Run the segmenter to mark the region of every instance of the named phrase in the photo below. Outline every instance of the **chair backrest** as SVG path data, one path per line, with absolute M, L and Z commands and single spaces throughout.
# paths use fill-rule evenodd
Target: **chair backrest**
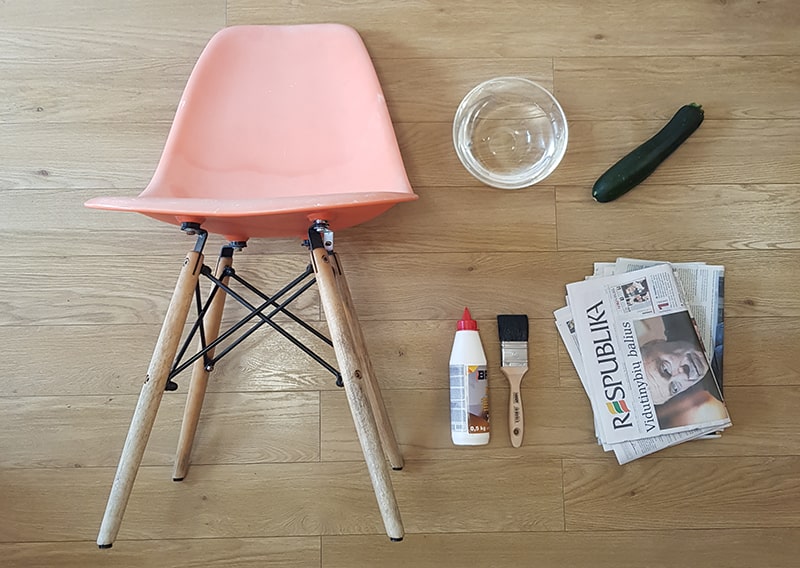
M 411 192 L 380 84 L 365 46 L 356 31 L 339 23 L 289 26 L 236 26 L 223 29 L 210 40 L 197 62 L 182 96 L 159 166 L 141 197 L 188 197 L 222 199 L 246 199 L 379 191 Z

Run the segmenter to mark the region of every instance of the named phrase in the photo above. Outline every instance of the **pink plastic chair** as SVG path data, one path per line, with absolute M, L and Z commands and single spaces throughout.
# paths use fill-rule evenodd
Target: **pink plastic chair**
M 369 56 L 358 34 L 349 27 L 333 24 L 291 26 L 240 26 L 223 29 L 210 40 L 195 66 L 182 97 L 160 161 L 150 184 L 137 198 L 103 197 L 87 201 L 87 207 L 137 212 L 180 227 L 198 238 L 193 249 L 188 253 L 174 291 L 121 456 L 98 538 L 99 547 L 108 549 L 116 538 L 163 392 L 177 387 L 171 378 L 189 366 L 193 367 L 173 478 L 178 482 L 185 477 L 209 374 L 216 360 L 215 349 L 248 321 L 257 321 L 249 333 L 265 323 L 287 335 L 271 317 L 279 313 L 288 315 L 312 333 L 321 335 L 287 310 L 291 301 L 316 281 L 328 325 L 339 369 L 387 533 L 394 541 L 403 539 L 403 529 L 384 454 L 394 469 L 402 469 L 403 459 L 390 425 L 338 256 L 333 250 L 333 233 L 374 218 L 397 203 L 417 199 L 407 179 L 382 91 Z M 233 255 L 252 237 L 301 237 L 312 258 L 308 270 L 272 297 L 257 291 L 264 302 L 256 307 L 232 289 L 234 281 L 255 289 L 232 269 Z M 212 281 L 212 289 L 181 348 L 182 333 L 202 275 Z M 219 331 L 226 297 L 232 297 L 249 308 L 250 314 L 224 334 Z M 213 271 L 203 264 L 203 249 L 208 232 L 222 235 L 228 240 Z M 336 375 L 337 371 L 290 334 L 289 339 Z M 200 350 L 184 362 L 183 356 L 195 335 L 200 335 Z

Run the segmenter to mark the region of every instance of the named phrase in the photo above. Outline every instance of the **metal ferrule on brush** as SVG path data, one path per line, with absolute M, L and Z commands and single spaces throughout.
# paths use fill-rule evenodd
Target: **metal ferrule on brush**
M 503 341 L 501 343 L 502 367 L 513 367 L 528 366 L 528 341 Z

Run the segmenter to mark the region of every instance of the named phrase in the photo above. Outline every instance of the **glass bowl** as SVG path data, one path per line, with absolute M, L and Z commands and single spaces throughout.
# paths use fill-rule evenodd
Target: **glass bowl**
M 544 180 L 559 164 L 567 148 L 568 126 L 563 110 L 551 93 L 537 83 L 521 77 L 498 77 L 479 84 L 466 95 L 457 109 L 453 126 L 453 135 L 455 150 L 462 164 L 476 178 L 489 186 L 506 189 L 520 189 Z

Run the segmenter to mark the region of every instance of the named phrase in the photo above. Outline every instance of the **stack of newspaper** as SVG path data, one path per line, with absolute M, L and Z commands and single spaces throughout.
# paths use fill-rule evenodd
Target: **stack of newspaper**
M 722 395 L 722 348 L 724 267 L 698 263 L 675 264 L 619 258 L 615 263 L 596 263 L 594 273 L 583 281 L 567 285 L 567 306 L 554 312 L 557 327 L 592 405 L 596 436 L 605 451 L 614 451 L 620 465 L 664 448 L 701 437 L 717 437 L 731 422 Z

